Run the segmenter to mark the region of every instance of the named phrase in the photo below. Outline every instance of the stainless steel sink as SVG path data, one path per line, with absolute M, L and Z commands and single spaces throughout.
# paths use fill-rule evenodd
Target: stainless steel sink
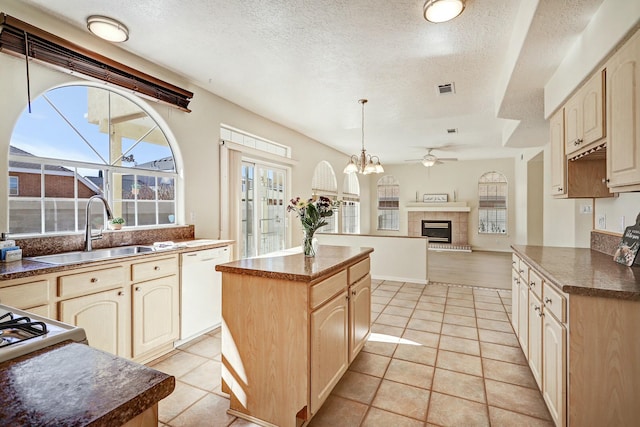
M 79 251 L 33 257 L 27 258 L 30 260 L 57 265 L 80 263 L 90 261 L 114 258 L 120 258 L 138 254 L 153 252 L 155 249 L 151 246 L 126 246 L 120 247 L 102 249 L 98 249 L 88 252 Z

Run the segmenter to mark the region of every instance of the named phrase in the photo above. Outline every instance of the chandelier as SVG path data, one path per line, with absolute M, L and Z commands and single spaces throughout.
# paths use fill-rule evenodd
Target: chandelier
M 362 145 L 361 152 L 359 156 L 355 154 L 351 156 L 350 161 L 344 169 L 344 173 L 348 174 L 356 172 L 362 174 L 383 173 L 384 169 L 380 163 L 378 156 L 373 156 L 366 153 L 364 142 L 364 105 L 368 102 L 367 99 L 360 99 L 358 102 L 362 104 Z

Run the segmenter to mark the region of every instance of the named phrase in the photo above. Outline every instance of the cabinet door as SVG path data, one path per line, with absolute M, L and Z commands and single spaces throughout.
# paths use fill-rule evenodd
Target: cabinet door
M 582 125 L 582 117 L 580 97 L 580 92 L 579 92 L 571 98 L 565 105 L 564 110 L 565 116 L 564 131 L 565 150 L 566 154 L 570 154 L 580 148 L 580 141 L 582 137 L 581 133 Z
M 519 295 L 520 275 L 516 270 L 512 270 L 512 306 L 511 321 L 516 335 L 518 334 L 519 312 Z
M 126 341 L 130 335 L 127 331 L 127 318 L 130 314 L 130 306 L 126 292 L 121 288 L 71 299 L 59 302 L 59 315 L 60 321 L 81 327 L 85 330 L 89 346 L 120 356 L 129 357 L 126 353 Z
M 542 390 L 543 396 L 554 422 L 558 426 L 565 426 L 566 424 L 566 354 L 566 328 L 553 317 L 550 313 L 546 313 L 543 317 L 543 327 L 542 334 L 543 350 L 542 373 Z
M 522 349 L 525 355 L 528 355 L 528 315 L 529 293 L 529 289 L 527 285 L 527 280 L 521 277 L 519 287 L 519 294 L 518 298 L 519 302 L 518 311 L 518 338 Z
M 610 60 L 607 64 L 607 132 L 608 136 L 607 149 L 607 175 L 609 187 L 640 185 L 640 33 L 638 33 L 623 46 Z
M 582 119 L 582 132 L 581 141 L 578 145 L 579 148 L 583 148 L 593 142 L 599 140 L 605 136 L 604 115 L 603 105 L 604 101 L 603 97 L 604 91 L 604 71 L 597 71 L 583 87 L 580 92 L 580 96 Z
M 177 339 L 179 334 L 179 286 L 177 276 L 170 276 L 163 278 L 149 281 L 133 285 L 133 358 L 137 357 L 146 352 L 173 341 Z
M 534 377 L 539 387 L 541 388 L 542 358 L 543 345 L 542 340 L 542 306 L 541 302 L 531 290 L 529 293 L 529 304 L 528 315 L 529 325 L 528 334 L 529 338 L 528 355 L 528 362 Z
M 552 195 L 559 196 L 566 194 L 566 163 L 564 137 L 564 109 L 561 109 L 550 118 L 550 124 L 551 176 Z
M 349 332 L 349 364 L 353 361 L 365 344 L 370 331 L 371 315 L 371 276 L 368 274 L 349 288 L 349 321 L 350 325 Z
M 310 410 L 313 415 L 318 410 L 347 369 L 348 365 L 348 314 L 347 291 L 345 290 L 323 306 L 311 313 L 311 395 Z

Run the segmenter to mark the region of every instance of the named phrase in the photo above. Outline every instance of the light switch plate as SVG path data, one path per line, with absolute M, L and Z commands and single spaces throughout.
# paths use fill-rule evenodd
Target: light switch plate
M 580 206 L 580 210 L 581 214 L 591 214 L 593 211 L 592 205 L 588 204 L 586 204 Z

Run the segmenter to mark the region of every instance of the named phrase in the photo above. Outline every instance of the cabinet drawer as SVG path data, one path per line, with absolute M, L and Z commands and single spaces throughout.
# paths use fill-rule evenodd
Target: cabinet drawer
M 543 301 L 545 310 L 550 311 L 561 323 L 566 323 L 566 298 L 561 295 L 553 286 L 545 282 L 543 286 L 543 294 L 544 298 Z
M 0 303 L 20 309 L 25 309 L 47 304 L 49 301 L 49 280 L 41 280 L 33 282 L 1 288 L 0 289 Z
M 349 285 L 353 284 L 370 272 L 370 259 L 368 256 L 367 258 L 349 267 Z
M 124 268 L 121 266 L 81 273 L 58 277 L 58 297 L 65 297 L 83 295 L 89 294 L 122 286 L 124 282 Z
M 528 281 L 529 287 L 539 299 L 542 299 L 542 293 L 543 279 L 539 276 L 535 270 L 529 268 L 529 279 Z
M 310 306 L 312 310 L 319 306 L 326 301 L 339 292 L 347 289 L 347 271 L 344 270 L 312 286 L 310 292 Z
M 132 281 L 136 282 L 149 280 L 179 273 L 178 272 L 178 260 L 177 256 L 166 258 L 160 258 L 151 260 L 147 262 L 136 263 L 131 266 L 131 275 Z

